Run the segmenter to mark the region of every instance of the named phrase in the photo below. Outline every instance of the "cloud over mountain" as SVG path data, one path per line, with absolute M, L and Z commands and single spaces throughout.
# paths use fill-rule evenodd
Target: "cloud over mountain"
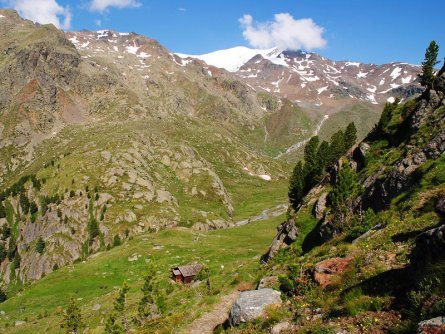
M 101 12 L 104 11 L 110 7 L 123 8 L 131 8 L 140 7 L 141 5 L 142 4 L 135 0 L 91 0 L 89 8 L 93 11 L 97 11 Z
M 264 22 L 254 22 L 252 15 L 246 14 L 239 19 L 243 31 L 243 36 L 249 43 L 253 47 L 265 49 L 277 46 L 281 48 L 292 50 L 302 49 L 310 50 L 325 47 L 327 43 L 323 36 L 324 28 L 319 26 L 310 18 L 296 19 L 288 13 L 274 14 L 274 21 Z
M 50 23 L 54 24 L 57 28 L 68 29 L 71 23 L 71 12 L 69 7 L 64 7 L 60 5 L 54 0 L 11 0 L 7 3 L 15 9 L 25 18 L 42 24 L 46 24 Z

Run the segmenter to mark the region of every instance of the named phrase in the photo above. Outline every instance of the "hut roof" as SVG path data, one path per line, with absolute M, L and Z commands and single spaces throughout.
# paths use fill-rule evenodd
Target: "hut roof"
M 191 265 L 178 266 L 177 268 L 181 273 L 184 277 L 194 276 L 195 275 L 201 270 L 203 266 L 200 264 L 189 264 Z

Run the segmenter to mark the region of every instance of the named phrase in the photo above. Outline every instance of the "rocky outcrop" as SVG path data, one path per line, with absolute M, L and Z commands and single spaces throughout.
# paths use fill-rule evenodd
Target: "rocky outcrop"
M 432 319 L 431 319 L 420 322 L 418 326 L 417 333 L 418 334 L 441 334 L 445 333 L 445 317 L 437 317 Z
M 321 194 L 317 200 L 317 201 L 314 208 L 314 213 L 317 220 L 319 221 L 323 219 L 325 215 L 327 204 L 327 202 L 328 192 Z
M 431 229 L 423 233 L 417 237 L 416 243 L 411 255 L 411 263 L 416 272 L 420 272 L 427 266 L 432 263 L 445 259 L 445 224 L 435 228 Z
M 436 211 L 441 215 L 445 216 L 445 195 L 443 195 L 439 197 L 438 200 L 436 207 Z
M 366 154 L 369 150 L 370 149 L 370 145 L 364 142 L 362 142 L 354 149 L 352 155 L 352 159 L 356 162 L 358 171 L 362 169 L 365 166 L 366 162 Z
M 266 288 L 267 289 L 254 290 L 241 292 L 240 295 L 231 309 L 229 321 L 232 326 L 251 321 L 264 315 L 265 308 L 271 306 L 276 306 L 282 303 L 280 295 L 281 293 L 272 289 Z
M 298 229 L 295 224 L 295 220 L 291 218 L 277 227 L 277 235 L 273 240 L 267 252 L 262 256 L 261 261 L 265 263 L 276 255 L 279 250 L 288 246 L 295 241 L 298 235 Z
M 313 277 L 316 283 L 322 287 L 322 288 L 326 288 L 338 282 L 343 274 L 346 270 L 352 259 L 350 258 L 329 258 L 331 259 L 324 260 L 316 264 L 313 271 Z

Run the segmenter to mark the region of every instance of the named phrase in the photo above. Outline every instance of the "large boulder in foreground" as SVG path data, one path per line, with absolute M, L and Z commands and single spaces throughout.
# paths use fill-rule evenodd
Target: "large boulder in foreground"
M 265 263 L 276 255 L 279 250 L 288 246 L 295 241 L 298 235 L 298 229 L 295 224 L 295 220 L 291 218 L 277 227 L 277 235 L 273 240 L 267 252 L 261 257 L 261 262 Z
M 241 323 L 251 321 L 262 316 L 266 307 L 270 306 L 279 305 L 282 303 L 280 295 L 281 293 L 272 289 L 266 288 L 265 289 L 246 291 L 240 293 L 240 295 L 235 303 L 232 307 L 229 320 L 231 326 L 235 326 Z
M 437 317 L 435 318 L 423 321 L 419 323 L 417 333 L 420 334 L 441 334 L 445 333 L 445 317 Z

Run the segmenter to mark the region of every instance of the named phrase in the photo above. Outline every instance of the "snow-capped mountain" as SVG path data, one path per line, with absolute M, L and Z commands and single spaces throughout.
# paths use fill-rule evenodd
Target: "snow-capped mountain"
M 195 58 L 203 61 L 209 65 L 224 69 L 234 73 L 250 86 L 259 91 L 265 91 L 303 103 L 311 102 L 316 105 L 331 104 L 330 100 L 341 98 L 349 98 L 356 99 L 373 104 L 378 104 L 393 100 L 397 97 L 403 99 L 422 91 L 416 79 L 421 70 L 419 66 L 398 62 L 387 64 L 379 65 L 348 61 L 333 61 L 314 53 L 309 53 L 302 51 L 283 51 L 277 48 L 262 50 L 243 47 L 236 47 L 201 55 L 194 55 L 176 54 L 181 58 L 186 59 Z
M 201 55 L 190 55 L 178 53 L 175 54 L 184 59 L 189 58 L 199 59 L 210 65 L 225 69 L 230 72 L 237 72 L 244 64 L 257 55 L 261 55 L 265 59 L 267 59 L 273 63 L 280 65 L 286 65 L 283 58 L 278 57 L 283 52 L 279 48 L 263 49 L 252 49 L 242 46 L 236 47 L 217 51 Z

